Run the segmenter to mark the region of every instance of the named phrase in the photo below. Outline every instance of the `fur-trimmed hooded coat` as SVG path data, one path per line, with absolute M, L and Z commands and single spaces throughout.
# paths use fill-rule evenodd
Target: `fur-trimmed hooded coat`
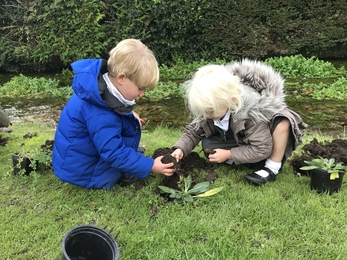
M 272 136 L 270 130 L 271 129 L 275 118 L 280 116 L 288 119 L 291 125 L 291 132 L 294 138 L 294 149 L 302 143 L 302 132 L 307 126 L 296 112 L 288 109 L 285 101 L 284 84 L 284 79 L 273 68 L 258 61 L 245 59 L 225 66 L 234 75 L 240 77 L 240 86 L 242 90 L 243 106 L 240 111 L 230 117 L 229 126 L 239 147 L 231 148 L 232 157 L 235 164 L 241 164 L 256 163 L 268 158 L 271 154 L 273 145 Z M 198 130 L 195 123 L 189 124 L 186 128 L 180 139 L 174 144 L 173 148 L 180 148 L 186 157 L 198 144 L 203 138 L 207 138 L 216 134 L 217 130 L 212 119 L 208 119 L 200 123 Z

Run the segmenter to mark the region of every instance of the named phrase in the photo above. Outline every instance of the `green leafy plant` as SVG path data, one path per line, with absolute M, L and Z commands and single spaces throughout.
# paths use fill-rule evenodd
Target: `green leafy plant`
M 193 202 L 194 198 L 211 196 L 216 194 L 220 192 L 220 191 L 224 189 L 224 187 L 215 188 L 210 190 L 208 190 L 208 188 L 210 184 L 210 182 L 202 182 L 197 184 L 193 187 L 191 188 L 192 183 L 192 179 L 191 175 L 189 175 L 185 178 L 181 175 L 178 183 L 181 190 L 177 190 L 166 186 L 158 186 L 162 193 L 166 193 L 171 195 L 168 196 L 173 199 L 174 199 L 174 201 L 179 203 L 188 202 Z
M 29 97 L 33 98 L 38 97 L 38 98 L 47 97 L 53 97 L 56 99 L 61 98 L 59 99 L 67 100 L 73 93 L 71 86 L 61 87 L 59 85 L 59 80 L 50 78 L 38 77 L 32 77 L 19 74 L 18 76 L 14 76 L 11 80 L 5 83 L 0 89 L 0 97 L 4 96 L 17 97 Z
M 330 85 L 325 85 L 321 83 L 313 89 L 312 97 L 315 99 L 319 100 L 332 99 L 337 99 L 342 100 L 346 99 L 347 95 L 347 79 L 344 77 L 339 77 L 335 82 Z
M 328 159 L 326 158 L 319 157 L 314 159 L 310 161 L 304 161 L 307 165 L 300 168 L 300 170 L 308 170 L 319 169 L 327 171 L 330 175 L 330 180 L 335 180 L 333 179 L 339 178 L 339 172 L 343 171 L 347 171 L 347 166 L 342 165 L 343 163 L 341 162 L 335 163 L 335 159 L 333 158 Z
M 340 71 L 334 67 L 334 65 L 330 62 L 320 60 L 314 56 L 310 58 L 306 58 L 300 54 L 301 55 L 285 56 L 270 58 L 266 59 L 265 63 L 272 66 L 277 70 L 285 77 L 297 77 L 299 76 L 316 78 L 336 76 Z M 341 69 L 344 70 L 344 68 Z
M 213 61 L 209 61 L 202 59 L 199 61 L 188 62 L 183 60 L 182 58 L 176 55 L 173 59 L 174 61 L 174 65 L 169 67 L 165 64 L 161 64 L 160 69 L 160 73 L 161 81 L 174 80 L 183 80 L 183 81 L 191 77 L 195 71 L 196 72 L 200 67 L 210 64 L 224 64 L 228 63 L 224 60 L 220 59 L 216 59 Z

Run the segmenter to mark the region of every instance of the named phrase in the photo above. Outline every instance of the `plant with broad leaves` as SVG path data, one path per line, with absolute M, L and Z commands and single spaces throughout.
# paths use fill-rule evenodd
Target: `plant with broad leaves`
M 307 165 L 300 168 L 300 170 L 308 170 L 319 169 L 327 171 L 330 175 L 330 180 L 335 180 L 333 179 L 339 178 L 339 172 L 346 172 L 347 170 L 347 166 L 341 165 L 344 163 L 340 162 L 336 163 L 334 158 L 329 159 L 320 157 L 314 159 L 310 161 L 304 161 Z
M 199 183 L 195 185 L 191 188 L 192 183 L 192 179 L 191 175 L 189 175 L 185 178 L 181 175 L 178 183 L 181 190 L 177 190 L 166 186 L 158 186 L 162 193 L 166 193 L 171 195 L 168 196 L 173 199 L 174 199 L 175 202 L 183 203 L 184 202 L 193 202 L 194 198 L 211 196 L 216 194 L 220 192 L 224 187 L 215 188 L 210 190 L 208 190 L 208 188 L 210 184 L 208 181 Z

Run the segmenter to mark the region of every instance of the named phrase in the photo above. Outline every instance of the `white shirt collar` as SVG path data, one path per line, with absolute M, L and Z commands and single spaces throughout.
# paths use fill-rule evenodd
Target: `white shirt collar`
M 228 130 L 229 126 L 230 112 L 230 110 L 227 111 L 227 112 L 221 120 L 212 120 L 214 121 L 214 125 L 215 125 L 220 128 L 224 131 L 226 132 Z
M 109 78 L 108 76 L 108 72 L 102 75 L 107 85 L 107 88 L 111 94 L 117 98 L 120 102 L 126 106 L 126 107 L 135 105 L 136 104 L 135 100 L 130 101 L 125 99 L 122 95 L 112 83 Z

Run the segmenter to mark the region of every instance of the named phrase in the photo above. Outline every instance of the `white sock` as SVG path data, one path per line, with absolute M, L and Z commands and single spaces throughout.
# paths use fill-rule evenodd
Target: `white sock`
M 277 175 L 282 164 L 281 162 L 276 162 L 272 161 L 269 157 L 269 159 L 267 159 L 265 163 L 265 167 L 269 168 L 273 173 Z M 269 176 L 269 173 L 267 171 L 263 170 L 258 170 L 260 171 L 256 171 L 255 173 L 263 177 L 265 177 Z

